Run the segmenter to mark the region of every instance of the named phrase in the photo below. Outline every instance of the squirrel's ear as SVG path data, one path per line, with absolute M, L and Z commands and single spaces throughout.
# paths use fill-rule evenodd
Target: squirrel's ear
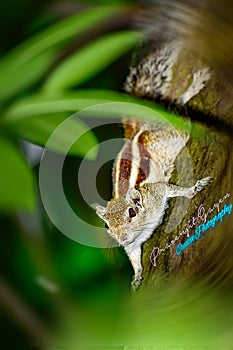
M 139 207 L 143 209 L 142 199 L 141 194 L 139 191 L 134 188 L 129 188 L 126 194 L 126 199 L 128 203 L 137 207 Z
M 97 206 L 96 208 L 96 212 L 98 216 L 102 219 L 104 219 L 106 212 L 106 208 L 102 206 Z

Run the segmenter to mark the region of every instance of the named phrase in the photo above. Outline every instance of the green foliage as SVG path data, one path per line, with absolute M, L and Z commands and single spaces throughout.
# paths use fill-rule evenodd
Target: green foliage
M 101 70 L 104 69 L 136 44 L 141 36 L 137 32 L 129 31 L 130 32 L 125 31 L 117 33 L 113 33 L 97 40 L 88 45 L 78 52 L 74 54 L 58 67 L 47 81 L 44 87 L 44 91 L 49 94 L 55 92 L 66 89 L 73 86 L 78 86 Z
M 19 209 L 32 210 L 34 204 L 34 183 L 33 179 L 32 174 L 29 167 L 26 163 L 22 156 L 17 149 L 17 147 L 4 137 L 0 136 L 0 157 L 1 161 L 0 182 L 0 210 L 6 210 Z
M 83 108 L 93 105 L 100 102 L 105 102 L 109 100 L 108 96 L 97 97 L 90 91 L 86 93 L 86 98 L 78 93 L 79 97 L 65 91 L 70 86 L 75 87 L 82 82 L 95 76 L 99 71 L 104 69 L 132 48 L 140 38 L 140 34 L 133 31 L 115 32 L 92 41 L 55 65 L 57 59 L 69 46 L 73 42 L 78 40 L 80 36 L 86 33 L 95 31 L 95 27 L 115 16 L 119 16 L 126 11 L 126 5 L 116 4 L 92 8 L 62 20 L 39 32 L 14 48 L 0 60 L 0 73 L 1 77 L 0 96 L 0 102 L 2 106 L 2 119 L 1 128 L 11 138 L 21 138 L 42 146 L 45 146 L 53 131 L 72 114 Z M 58 135 L 56 143 L 52 149 L 62 153 L 74 136 L 77 129 L 84 134 L 81 141 L 71 147 L 69 153 L 77 156 L 84 157 L 86 153 L 97 145 L 97 140 L 93 132 L 79 119 L 67 121 L 61 135 Z M 15 201 L 19 204 L 32 203 L 32 190 L 28 187 L 27 195 L 23 197 L 19 190 L 14 192 Z M 9 159 L 16 157 L 17 148 L 10 150 L 8 147 L 6 155 Z M 59 96 L 55 93 L 62 88 L 65 97 Z M 10 178 L 8 183 L 5 175 L 4 186 L 11 187 Z M 96 157 L 97 148 L 95 153 L 88 153 L 91 158 Z M 23 182 L 22 174 L 18 173 L 18 179 Z M 16 166 L 15 170 L 16 174 L 22 170 Z M 1 196 L 6 201 L 4 191 Z M 33 176 L 28 167 L 27 173 Z M 26 177 L 25 184 L 29 181 Z M 13 170 L 14 161 L 11 165 Z M 21 188 L 25 190 L 24 184 Z
M 9 62 L 9 66 L 7 63 L 0 65 L 0 73 L 2 82 L 0 86 L 0 103 L 3 103 L 9 99 L 20 93 L 40 80 L 41 78 L 46 72 L 51 65 L 54 60 L 56 56 L 55 50 L 49 50 L 44 52 L 39 55 L 34 57 L 30 60 L 21 66 L 14 65 L 14 63 Z
M 1 76 L 0 99 L 2 103 L 2 121 L 1 126 L 3 131 L 7 131 L 9 137 L 24 139 L 44 147 L 49 138 L 61 123 L 67 121 L 70 116 L 86 107 L 90 107 L 103 102 L 131 102 L 146 105 L 140 101 L 136 101 L 118 93 L 107 90 L 74 90 L 80 85 L 96 77 L 99 73 L 118 60 L 134 47 L 142 36 L 138 32 L 127 30 L 113 31 L 109 34 L 100 35 L 86 43 L 70 55 L 63 54 L 69 49 L 70 45 L 79 40 L 80 36 L 90 32 L 94 33 L 96 27 L 105 21 L 109 21 L 115 16 L 120 16 L 129 9 L 123 4 L 108 6 L 100 6 L 92 8 L 54 24 L 31 37 L 13 49 L 0 60 L 0 72 Z M 97 146 L 98 142 L 92 130 L 88 130 L 83 121 L 76 119 L 65 123 L 63 130 L 58 136 L 56 144 L 54 143 L 52 149 L 61 153 L 67 149 L 67 144 L 72 140 L 76 130 L 86 133 L 81 141 L 70 148 L 69 154 L 84 157 L 87 151 Z M 97 148 L 93 152 L 88 154 L 92 159 L 96 156 Z M 110 111 L 108 118 L 114 117 L 114 111 Z M 150 108 L 155 108 L 151 104 Z
M 103 7 L 98 7 L 77 15 L 71 17 L 55 24 L 30 38 L 15 48 L 0 61 L 0 74 L 1 78 L 0 101 L 7 99 L 18 93 L 23 89 L 30 86 L 37 81 L 54 61 L 54 59 L 74 37 L 77 39 L 79 35 L 84 33 L 103 21 L 120 12 L 124 9 L 122 6 L 107 6 Z
M 115 279 L 105 252 L 99 249 L 87 247 L 72 241 L 58 232 L 45 213 L 40 199 L 39 170 L 37 165 L 33 167 L 27 162 L 21 140 L 25 140 L 44 148 L 51 136 L 56 132 L 56 136 L 50 144 L 50 150 L 55 157 L 67 156 L 68 162 L 74 165 L 74 171 L 84 156 L 87 162 L 92 162 L 97 157 L 99 140 L 95 132 L 88 126 L 88 118 L 73 117 L 77 112 L 104 102 L 122 102 L 131 100 L 126 96 L 110 89 L 102 90 L 102 81 L 106 87 L 111 79 L 109 71 L 114 72 L 114 65 L 122 61 L 122 80 L 124 80 L 124 67 L 128 66 L 130 53 L 141 37 L 140 33 L 121 26 L 121 16 L 127 14 L 131 7 L 124 1 L 116 1 L 111 5 L 107 4 L 103 5 L 85 7 L 81 12 L 60 20 L 40 30 L 13 48 L 0 59 L 0 107 L 1 111 L 0 128 L 0 157 L 1 161 L 0 182 L 0 220 L 2 236 L 0 254 L 1 265 L 0 273 L 4 276 L 0 282 L 1 304 L 5 310 L 0 318 L 1 328 L 5 334 L 10 331 L 15 333 L 15 338 L 7 339 L 7 348 L 15 348 L 25 335 L 26 343 L 31 338 L 33 344 L 47 341 L 46 333 L 51 333 L 49 338 L 59 342 L 59 332 L 52 332 L 54 324 L 75 316 L 80 299 L 84 306 L 89 304 L 98 309 L 98 304 L 111 309 L 118 301 L 128 287 L 129 275 L 127 270 Z M 89 222 L 99 223 L 93 209 L 86 208 L 78 191 L 77 173 L 71 172 L 69 165 L 67 173 L 62 180 L 72 195 L 66 194 L 78 214 L 88 218 Z M 81 235 L 88 235 L 88 226 L 85 221 L 76 226 L 65 219 L 61 211 L 59 218 Z M 88 82 L 95 80 L 97 89 L 88 89 Z M 89 311 L 86 307 L 81 317 Z M 96 233 L 104 229 L 96 227 Z M 102 79 L 96 79 L 101 72 Z M 62 334 L 61 342 L 66 341 Z M 127 282 L 118 284 L 118 280 Z M 56 205 L 56 195 L 53 200 Z
M 28 118 L 22 119 L 16 123 L 12 123 L 10 127 L 10 132 L 16 136 L 42 146 L 45 146 L 49 138 L 56 129 L 63 123 L 62 130 L 61 132 L 56 132 L 56 138 L 52 145 L 51 150 L 61 153 L 70 145 L 70 140 L 75 139 L 75 135 L 79 133 L 83 134 L 82 140 L 78 140 L 70 149 L 68 154 L 83 157 L 92 149 L 94 149 L 98 142 L 93 132 L 80 120 L 69 118 L 69 114 L 65 113 L 53 113 L 40 115 L 32 116 Z M 89 154 L 89 159 L 94 159 L 96 156 L 97 148 L 96 151 Z

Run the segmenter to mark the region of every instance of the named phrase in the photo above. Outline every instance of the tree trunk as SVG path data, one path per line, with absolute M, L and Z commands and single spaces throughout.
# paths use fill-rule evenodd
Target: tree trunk
M 231 214 L 232 168 L 232 126 L 233 122 L 232 115 L 232 104 L 233 98 L 232 94 L 221 81 L 220 77 L 211 72 L 211 79 L 207 87 L 189 102 L 186 111 L 191 118 L 192 128 L 191 136 L 186 148 L 177 161 L 178 169 L 174 174 L 170 182 L 176 184 L 192 186 L 199 179 L 209 176 L 213 177 L 212 183 L 203 191 L 199 193 L 188 203 L 187 199 L 172 199 L 162 225 L 157 229 L 151 239 L 144 244 L 143 251 L 144 282 L 142 288 L 150 286 L 157 287 L 163 282 L 167 284 L 175 279 L 181 281 L 199 278 L 218 283 L 232 283 L 233 260 L 231 256 L 233 214 Z M 186 76 L 186 82 L 192 78 L 192 74 L 201 66 L 199 58 L 191 52 L 182 52 L 175 69 L 174 79 L 171 90 L 170 97 L 173 101 L 182 91 L 182 82 Z M 203 232 L 194 234 L 197 228 L 217 216 L 220 211 L 224 217 L 212 223 L 213 227 L 202 226 Z M 178 244 L 184 248 L 185 241 L 188 246 L 179 254 Z M 206 214 L 211 209 L 205 221 L 203 217 L 205 209 Z M 176 221 L 181 216 L 182 220 L 177 226 Z M 165 247 L 165 252 L 157 250 Z M 187 232 L 187 226 L 192 226 Z M 182 181 L 181 180 L 178 175 L 182 175 Z M 172 242 L 171 247 L 167 247 Z M 192 243 L 188 244 L 187 240 Z

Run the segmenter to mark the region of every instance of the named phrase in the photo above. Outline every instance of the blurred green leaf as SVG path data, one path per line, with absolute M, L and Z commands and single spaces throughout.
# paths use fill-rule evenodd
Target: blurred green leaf
M 68 112 L 69 113 L 76 112 L 84 108 L 96 105 L 101 103 L 114 101 L 119 102 L 133 102 L 137 101 L 137 100 L 127 95 L 112 91 L 108 90 L 96 90 L 88 89 L 86 90 L 78 90 L 80 91 L 59 94 L 55 96 L 50 96 L 43 94 L 37 94 L 23 99 L 12 105 L 12 108 L 8 109 L 2 118 L 2 122 L 7 125 L 13 123 L 17 122 L 23 119 L 34 116 L 52 113 Z
M 80 245 L 73 245 L 73 241 L 69 244 L 64 244 L 60 249 L 57 256 L 55 256 L 56 262 L 57 267 L 60 274 L 65 277 L 68 283 L 74 281 L 79 275 L 79 280 L 82 281 L 86 280 L 91 277 L 93 277 L 97 274 L 102 270 L 107 269 L 109 266 L 107 259 L 102 250 L 94 248 L 84 246 Z M 61 253 L 64 258 L 61 260 Z
M 53 142 L 50 145 L 50 149 L 57 152 L 83 157 L 87 154 L 89 160 L 95 159 L 98 151 L 97 146 L 98 142 L 94 134 L 86 125 L 86 124 L 77 118 L 68 118 L 70 114 L 64 113 L 57 113 L 49 115 L 46 114 L 33 116 L 29 118 L 22 119 L 18 122 L 11 125 L 10 131 L 16 136 L 31 142 L 42 146 L 46 146 L 48 140 L 54 132 Z M 78 135 L 82 134 L 79 140 Z M 73 143 L 75 139 L 76 143 Z M 92 149 L 94 149 L 89 153 L 88 153 Z
M 100 38 L 85 47 L 65 60 L 52 74 L 45 84 L 44 89 L 45 92 L 51 93 L 71 87 L 75 85 L 79 85 L 99 72 L 108 66 L 130 49 L 135 46 L 138 41 L 142 37 L 141 33 L 133 31 L 124 31 L 110 34 Z
M 75 134 L 81 133 L 84 135 L 69 149 L 69 154 L 76 155 L 83 157 L 93 147 L 93 151 L 88 153 L 88 159 L 93 159 L 96 157 L 98 150 L 96 146 L 98 142 L 93 132 L 87 128 L 85 124 L 77 118 L 68 122 L 66 119 L 74 113 L 84 108 L 105 102 L 113 101 L 117 101 L 121 98 L 127 101 L 128 97 L 122 94 L 109 91 L 91 90 L 85 90 L 70 94 L 67 94 L 54 98 L 41 94 L 32 96 L 15 103 L 6 113 L 2 119 L 2 124 L 6 130 L 16 136 L 27 140 L 42 146 L 45 146 L 49 138 L 62 122 L 66 120 L 66 124 L 63 128 L 63 131 L 58 133 L 53 146 L 53 150 L 64 153 L 71 139 L 74 139 Z M 92 99 L 87 97 L 91 95 Z
M 19 152 L 11 142 L 2 137 L 1 136 L 0 141 L 0 157 L 1 161 L 0 182 L 0 209 L 9 210 L 20 209 L 33 210 L 35 202 L 34 183 L 32 173 L 29 167 L 26 163 L 22 156 Z
M 65 41 L 78 35 L 88 30 L 109 17 L 115 15 L 119 12 L 123 11 L 126 7 L 122 5 L 116 5 L 112 6 L 104 6 L 93 8 L 87 11 L 77 14 L 57 23 L 50 26 L 22 43 L 2 59 L 0 63 L 0 71 L 5 69 L 8 65 L 19 67 L 28 63 L 32 59 L 42 53 L 46 50 L 59 45 Z
M 86 116 L 92 118 L 99 117 L 108 119 L 115 118 L 120 118 L 123 116 L 128 115 L 147 120 L 155 121 L 162 120 L 170 122 L 173 126 L 189 131 L 190 125 L 189 121 L 151 102 L 143 100 L 120 93 L 107 90 L 97 90 L 87 89 L 74 92 L 64 92 L 49 96 L 44 94 L 38 94 L 22 100 L 16 103 L 6 112 L 2 118 L 2 122 L 10 129 L 12 128 L 14 123 L 18 123 L 21 119 L 25 119 L 46 114 L 69 112 L 69 114 L 79 111 L 88 107 L 95 107 L 88 113 L 86 109 L 82 115 L 84 117 Z M 203 130 L 198 126 L 193 132 L 193 136 L 201 140 L 204 136 Z M 97 113 L 93 113 L 95 109 Z
M 52 63 L 58 51 L 62 44 L 84 32 L 106 19 L 124 10 L 125 6 L 116 5 L 114 6 L 103 6 L 92 9 L 68 18 L 53 25 L 25 41 L 0 60 L 0 74 L 1 78 L 0 97 L 0 102 L 13 96 L 22 89 L 28 87 L 39 79 Z
M 87 90 L 57 94 L 57 96 L 50 96 L 42 94 L 33 95 L 14 104 L 2 117 L 2 125 L 19 137 L 25 138 L 30 141 L 44 146 L 52 133 L 58 126 L 62 122 L 73 113 L 83 110 L 82 117 L 88 117 L 92 118 L 99 117 L 108 119 L 115 118 L 120 118 L 124 115 L 133 115 L 136 117 L 154 121 L 162 120 L 167 121 L 177 127 L 188 131 L 190 127 L 189 121 L 164 109 L 150 102 L 137 99 L 127 95 L 107 90 Z M 88 139 L 84 141 L 83 145 L 70 150 L 68 153 L 83 156 L 87 150 L 86 146 L 94 147 L 97 143 L 94 135 L 90 130 L 87 135 Z M 71 124 L 69 128 L 57 143 L 54 149 L 63 153 L 69 137 L 73 137 L 73 127 Z M 202 128 L 198 127 L 193 132 L 193 136 L 201 140 L 205 135 Z M 75 128 L 76 132 L 79 130 L 79 120 L 76 120 Z M 95 157 L 96 153 L 90 156 L 92 160 Z M 88 107 L 95 107 L 89 110 L 84 109 Z M 80 130 L 83 130 L 83 125 L 80 124 Z
M 30 86 L 38 81 L 48 69 L 54 60 L 56 56 L 55 50 L 52 51 L 50 50 L 34 58 L 27 63 L 27 65 L 23 66 L 19 69 L 15 67 L 16 66 L 7 68 L 1 72 L 0 97 L 0 101 L 3 101 L 13 96 L 22 90 Z

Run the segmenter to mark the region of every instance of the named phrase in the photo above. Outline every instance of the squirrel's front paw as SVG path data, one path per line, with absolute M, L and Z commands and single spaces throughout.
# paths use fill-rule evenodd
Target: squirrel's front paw
M 204 178 L 200 180 L 197 181 L 194 187 L 194 189 L 195 193 L 198 192 L 202 191 L 211 181 L 214 178 L 210 177 L 205 177 L 207 178 Z
M 141 276 L 135 276 L 132 282 L 131 281 L 131 286 L 133 291 L 137 291 L 139 288 L 141 284 L 141 282 L 143 279 L 143 277 Z
M 189 193 L 186 196 L 189 198 L 193 198 L 197 193 L 201 191 L 211 182 L 213 178 L 211 177 L 207 177 L 197 181 L 195 185 L 189 189 Z
M 196 89 L 196 90 L 200 91 L 203 87 L 205 87 L 204 83 L 208 81 L 211 77 L 211 75 L 208 67 L 201 69 L 194 73 L 193 78 L 193 84 L 195 85 Z

